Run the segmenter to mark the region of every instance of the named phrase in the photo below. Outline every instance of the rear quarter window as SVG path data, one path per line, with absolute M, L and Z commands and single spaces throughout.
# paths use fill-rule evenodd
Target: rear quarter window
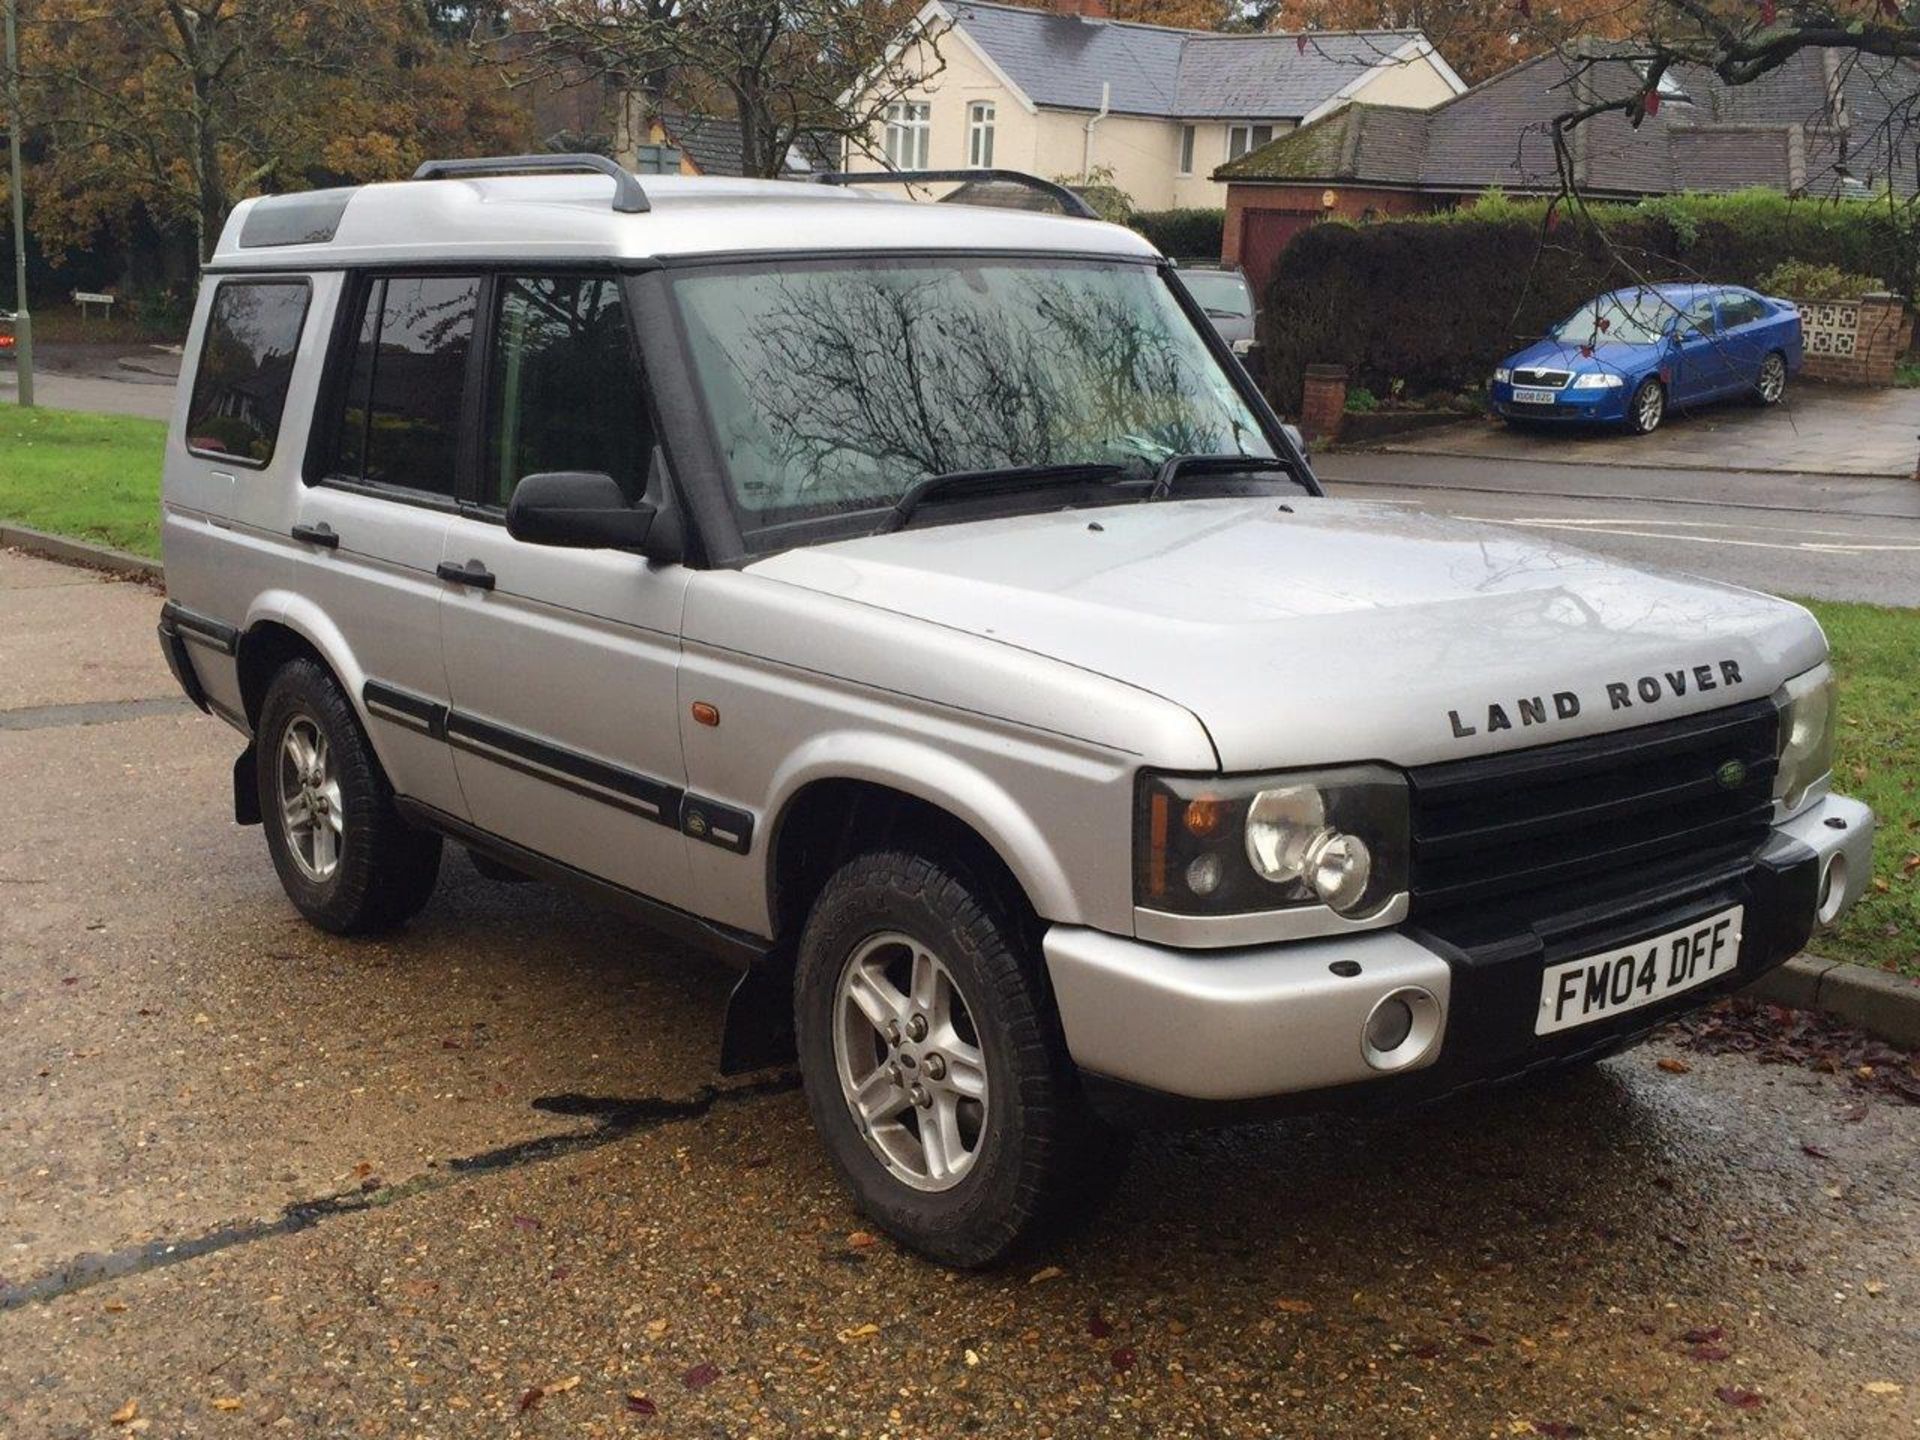
M 306 281 L 221 281 L 212 303 L 196 371 L 186 430 L 186 445 L 195 452 L 257 466 L 267 464 L 274 452 L 310 294 Z

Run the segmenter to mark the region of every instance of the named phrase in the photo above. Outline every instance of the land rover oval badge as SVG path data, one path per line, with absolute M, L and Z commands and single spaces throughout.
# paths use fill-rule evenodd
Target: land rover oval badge
M 1719 785 L 1725 790 L 1736 790 L 1745 783 L 1748 773 L 1746 765 L 1740 759 L 1729 759 L 1721 764 L 1715 772 L 1715 777 Z

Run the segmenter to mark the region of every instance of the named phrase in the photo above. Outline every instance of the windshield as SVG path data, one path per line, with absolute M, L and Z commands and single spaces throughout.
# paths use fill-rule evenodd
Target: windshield
M 1583 306 L 1553 331 L 1553 339 L 1589 346 L 1604 343 L 1651 344 L 1659 341 L 1676 312 L 1674 305 L 1653 291 L 1631 291 L 1599 297 Z
M 1120 464 L 1149 480 L 1161 459 L 1185 453 L 1274 455 L 1252 414 L 1157 270 L 1143 265 L 1022 258 L 915 258 L 727 268 L 675 280 L 696 367 L 743 530 L 891 506 L 917 481 L 955 472 L 1070 464 Z M 1059 488 L 1034 491 L 1059 504 Z
M 1220 271 L 1182 270 L 1182 277 L 1188 289 L 1203 307 L 1232 318 L 1245 318 L 1251 315 L 1249 287 L 1243 277 L 1238 274 Z

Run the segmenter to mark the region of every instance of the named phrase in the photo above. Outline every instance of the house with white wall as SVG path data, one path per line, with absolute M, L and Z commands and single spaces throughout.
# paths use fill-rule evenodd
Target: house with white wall
M 904 91 L 864 145 L 868 156 L 897 169 L 1009 168 L 1050 178 L 1107 172 L 1140 210 L 1223 206 L 1226 186 L 1212 177 L 1216 168 L 1349 101 L 1425 109 L 1460 93 L 1466 87 L 1423 35 L 1413 30 L 1231 34 L 1110 20 L 1100 0 L 1058 0 L 1044 9 L 971 0 L 928 0 L 900 44 L 903 62 L 923 68 L 924 78 Z M 847 163 L 861 169 L 860 146 L 852 146 Z

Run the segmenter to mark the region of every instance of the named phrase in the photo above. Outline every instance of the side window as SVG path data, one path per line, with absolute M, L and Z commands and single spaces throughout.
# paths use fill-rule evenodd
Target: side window
M 1759 301 L 1749 296 L 1734 292 L 1722 292 L 1719 297 L 1721 321 L 1724 328 L 1729 330 L 1762 319 L 1766 310 Z
M 529 474 L 572 470 L 612 475 L 629 499 L 638 499 L 644 490 L 651 439 L 643 393 L 631 354 L 619 281 L 612 276 L 502 277 L 493 352 L 490 358 L 481 502 L 504 508 L 519 480 Z
M 1683 335 L 1688 334 L 1710 335 L 1717 332 L 1718 328 L 1712 297 L 1703 295 L 1688 303 L 1682 313 L 1681 330 Z
M 214 295 L 196 371 L 186 430 L 187 444 L 194 451 L 257 465 L 268 463 L 274 451 L 310 293 L 306 281 L 224 281 Z
M 365 290 L 334 453 L 334 473 L 450 497 L 456 494 L 462 396 L 481 280 L 470 276 L 392 276 L 376 280 Z

